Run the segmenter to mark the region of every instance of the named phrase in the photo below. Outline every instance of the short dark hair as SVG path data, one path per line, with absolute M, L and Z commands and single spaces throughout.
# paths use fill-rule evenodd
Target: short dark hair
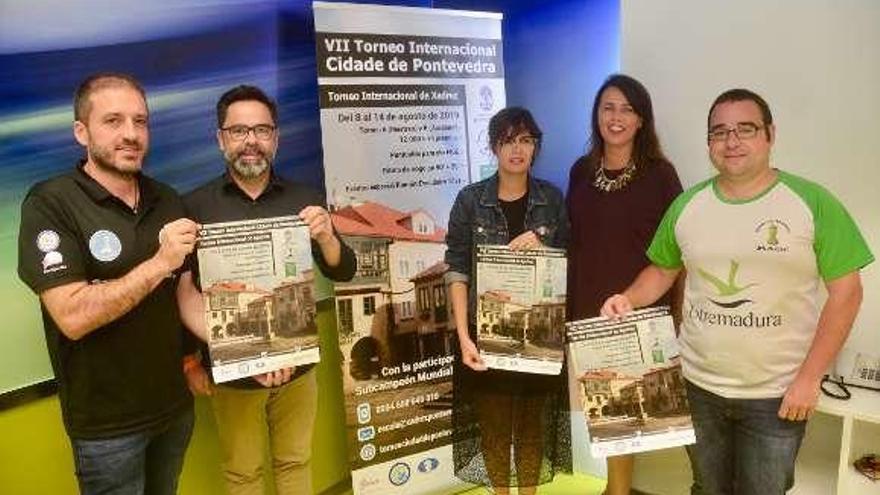
M 91 94 L 101 89 L 109 87 L 129 86 L 137 91 L 141 96 L 146 104 L 146 96 L 145 91 L 139 81 L 129 74 L 114 72 L 99 72 L 91 75 L 81 82 L 75 91 L 73 103 L 74 109 L 74 117 L 76 121 L 85 122 L 87 121 L 91 108 L 90 98 Z
M 601 96 L 608 88 L 613 87 L 619 90 L 623 94 L 637 116 L 641 118 L 642 124 L 635 134 L 631 159 L 639 167 L 645 167 L 658 162 L 670 163 L 662 151 L 656 132 L 651 96 L 643 84 L 634 78 L 624 74 L 612 74 L 603 83 L 597 92 L 593 103 L 591 117 L 591 134 L 589 150 L 587 154 L 587 161 L 594 166 L 598 166 L 604 154 L 604 140 L 600 132 L 598 118 Z
M 277 103 L 259 88 L 251 85 L 239 85 L 227 91 L 221 96 L 216 105 L 218 128 L 223 128 L 227 114 L 228 108 L 234 103 L 242 101 L 256 101 L 262 103 L 269 109 L 274 126 L 277 125 Z
M 707 131 L 711 125 L 711 116 L 716 107 L 723 103 L 729 103 L 743 101 L 752 101 L 758 106 L 761 112 L 764 126 L 764 132 L 767 140 L 770 141 L 770 131 L 768 127 L 773 124 L 773 119 L 771 111 L 766 101 L 759 95 L 751 90 L 740 88 L 734 88 L 726 91 L 722 93 L 715 99 L 710 108 L 707 118 Z
M 494 152 L 495 148 L 505 142 L 505 141 L 522 133 L 527 133 L 537 138 L 537 142 L 535 151 L 533 155 L 533 162 L 539 151 L 542 132 L 532 115 L 527 109 L 515 106 L 505 108 L 497 112 L 490 120 L 488 129 L 490 149 Z

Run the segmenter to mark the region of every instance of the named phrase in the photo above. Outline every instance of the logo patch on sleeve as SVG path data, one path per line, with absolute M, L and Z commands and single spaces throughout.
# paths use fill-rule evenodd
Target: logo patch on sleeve
M 40 252 L 45 253 L 41 262 L 43 275 L 67 269 L 67 267 L 64 263 L 62 254 L 57 250 L 60 245 L 60 237 L 58 233 L 52 230 L 49 229 L 39 232 L 36 238 L 36 245 Z
M 61 253 L 57 251 L 48 251 L 45 255 L 42 261 L 43 274 L 51 273 L 66 269 L 68 267 L 63 262 L 63 257 Z
M 103 262 L 109 262 L 115 260 L 121 253 L 122 248 L 120 239 L 116 234 L 108 230 L 98 230 L 89 237 L 89 249 L 94 258 Z
M 60 245 L 60 237 L 58 233 L 52 230 L 43 230 L 37 235 L 36 242 L 37 247 L 41 252 L 48 253 L 57 250 Z

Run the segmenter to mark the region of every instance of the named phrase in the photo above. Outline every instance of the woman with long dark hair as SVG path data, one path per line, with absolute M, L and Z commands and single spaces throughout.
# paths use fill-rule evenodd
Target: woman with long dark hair
M 571 238 L 569 244 L 569 266 L 567 319 L 574 320 L 598 316 L 606 295 L 621 292 L 649 262 L 646 250 L 667 207 L 682 190 L 676 171 L 662 151 L 655 131 L 653 110 L 649 93 L 640 82 L 626 75 L 616 74 L 607 78 L 597 93 L 592 109 L 590 150 L 572 165 L 566 202 L 571 223 Z M 608 474 L 607 495 L 621 495 L 630 493 L 634 460 L 632 454 L 607 458 Z M 673 304 L 671 291 L 656 304 Z

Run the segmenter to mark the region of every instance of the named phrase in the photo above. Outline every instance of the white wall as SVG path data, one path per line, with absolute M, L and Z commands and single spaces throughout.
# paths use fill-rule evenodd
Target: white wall
M 769 102 L 778 131 L 772 159 L 773 165 L 822 183 L 840 198 L 859 224 L 875 256 L 880 256 L 880 47 L 880 2 L 873 0 L 819 0 L 779 1 L 751 0 L 621 0 L 621 70 L 641 80 L 652 94 L 661 142 L 686 186 L 710 176 L 712 169 L 706 153 L 706 115 L 710 104 L 720 92 L 733 87 L 745 87 L 760 93 Z M 875 263 L 862 272 L 865 294 L 863 306 L 847 347 L 880 354 L 880 264 Z

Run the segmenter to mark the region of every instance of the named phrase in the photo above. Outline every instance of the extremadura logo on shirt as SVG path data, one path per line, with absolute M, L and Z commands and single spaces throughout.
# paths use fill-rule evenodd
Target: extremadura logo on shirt
M 760 314 L 753 311 L 741 312 L 738 308 L 756 301 L 745 296 L 747 290 L 758 285 L 757 283 L 740 283 L 736 279 L 740 264 L 735 260 L 730 260 L 729 269 L 725 280 L 701 268 L 697 268 L 697 273 L 714 295 L 714 297 L 706 297 L 707 301 L 718 308 L 714 310 L 710 307 L 697 307 L 692 305 L 688 312 L 688 317 L 705 324 L 741 328 L 754 328 L 777 327 L 782 325 L 783 319 L 782 314 Z

